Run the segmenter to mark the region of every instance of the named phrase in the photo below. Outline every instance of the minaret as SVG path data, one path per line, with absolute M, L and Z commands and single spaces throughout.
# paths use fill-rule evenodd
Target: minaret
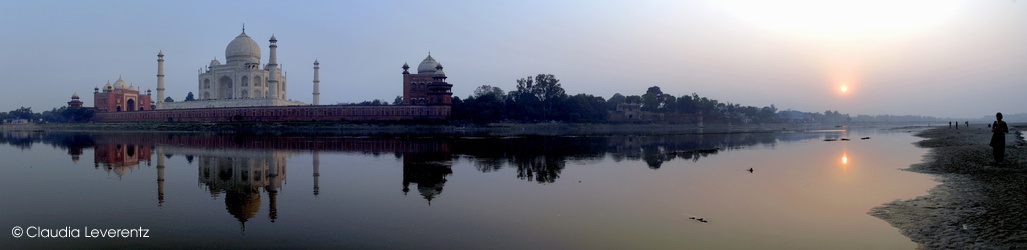
M 320 93 L 319 92 L 319 64 L 318 60 L 315 59 L 314 65 L 313 92 L 313 105 L 320 105 L 319 98 Z
M 412 78 L 408 70 L 410 68 L 408 64 L 404 63 L 402 67 L 403 71 L 402 73 L 403 77 L 403 104 L 408 105 L 412 104 L 411 96 L 411 92 L 413 88 L 411 82 L 412 84 Z
M 314 179 L 313 193 L 316 197 L 319 193 L 319 175 L 320 177 L 319 170 L 320 162 L 319 151 L 314 151 L 313 154 L 313 181 Z
M 269 74 L 268 80 L 269 86 L 268 94 L 268 98 L 279 99 L 278 92 L 278 80 L 277 73 L 278 75 L 277 52 L 277 40 L 273 34 L 269 41 L 270 43 L 270 54 L 268 66 L 267 66 Z
M 164 55 L 161 50 L 158 55 L 158 62 L 157 85 L 157 109 L 162 109 L 163 107 L 165 96 L 164 97 L 165 92 L 164 83 Z

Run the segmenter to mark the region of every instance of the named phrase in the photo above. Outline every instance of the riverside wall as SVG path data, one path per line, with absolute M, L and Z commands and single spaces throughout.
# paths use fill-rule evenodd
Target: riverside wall
M 355 105 L 304 105 L 302 106 L 269 106 L 210 108 L 174 109 L 96 113 L 90 121 L 97 122 L 284 122 L 307 121 L 362 121 L 385 120 L 428 119 L 448 119 L 451 114 L 451 105 L 385 105 L 377 106 Z

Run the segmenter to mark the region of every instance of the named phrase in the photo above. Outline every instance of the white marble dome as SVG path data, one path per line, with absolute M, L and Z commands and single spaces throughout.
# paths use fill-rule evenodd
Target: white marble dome
M 118 80 L 113 85 L 115 89 L 128 89 L 128 84 L 119 76 Z
M 442 65 L 439 63 L 437 63 L 436 70 L 434 73 L 436 76 L 445 76 Z
M 241 61 L 244 63 L 259 63 L 261 55 L 261 49 L 255 41 L 243 32 L 230 42 L 226 48 L 225 52 L 225 56 L 229 63 L 236 61 Z
M 438 63 L 429 53 L 428 57 L 423 60 L 419 65 L 417 69 L 418 69 L 418 74 L 427 73 L 434 73 L 436 70 L 437 65 L 438 67 Z

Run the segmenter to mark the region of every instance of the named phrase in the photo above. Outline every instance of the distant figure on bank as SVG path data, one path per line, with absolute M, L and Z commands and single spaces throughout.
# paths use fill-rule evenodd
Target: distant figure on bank
M 968 121 L 964 121 L 966 122 L 964 123 L 967 128 L 969 127 Z
M 952 127 L 952 123 L 950 120 L 949 125 L 950 129 Z
M 955 122 L 955 129 L 958 129 L 958 122 L 959 121 Z
M 996 164 L 1002 164 L 1004 160 L 1005 134 L 1009 132 L 1007 124 L 1002 120 L 1003 116 L 1000 112 L 996 114 L 996 121 L 991 124 L 993 135 L 989 144 L 993 149 L 993 154 Z

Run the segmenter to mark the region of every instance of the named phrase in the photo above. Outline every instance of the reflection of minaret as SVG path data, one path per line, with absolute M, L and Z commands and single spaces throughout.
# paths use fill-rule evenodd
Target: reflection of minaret
M 275 181 L 270 181 L 266 187 L 266 191 L 268 192 L 269 200 L 269 217 L 272 223 L 277 219 L 277 206 L 276 202 L 278 189 Z M 279 162 L 277 157 L 272 157 L 270 167 L 268 174 L 268 179 L 275 180 L 279 176 L 278 166 Z
M 319 151 L 314 151 L 313 154 L 313 188 L 313 193 L 316 197 L 319 193 L 319 168 L 320 164 Z
M 158 206 L 162 206 L 164 202 L 164 185 L 165 177 L 164 179 L 165 173 L 165 158 L 161 156 L 163 156 L 163 148 L 158 146 L 157 151 L 157 157 L 158 161 L 157 166 L 158 175 L 157 179 L 158 187 Z
M 442 192 L 443 187 L 446 181 L 445 177 L 452 174 L 451 165 L 452 167 L 451 155 L 447 153 L 437 152 L 426 152 L 424 153 L 405 153 L 403 156 L 403 191 L 405 195 L 409 190 L 410 183 L 417 183 L 418 192 L 429 202 Z

